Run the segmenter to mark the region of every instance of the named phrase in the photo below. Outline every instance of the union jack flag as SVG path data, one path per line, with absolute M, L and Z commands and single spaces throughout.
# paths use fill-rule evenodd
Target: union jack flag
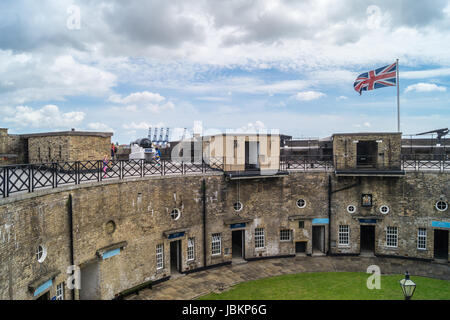
M 357 78 L 354 83 L 354 89 L 361 95 L 362 91 L 366 91 L 390 86 L 396 86 L 396 77 L 397 63 L 395 63 L 367 72 L 360 74 Z

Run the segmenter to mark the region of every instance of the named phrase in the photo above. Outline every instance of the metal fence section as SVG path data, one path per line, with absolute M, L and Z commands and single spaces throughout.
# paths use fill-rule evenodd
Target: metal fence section
M 15 194 L 32 192 L 42 189 L 50 189 L 68 185 L 77 185 L 89 182 L 95 182 L 116 180 L 152 176 L 177 175 L 185 175 L 193 173 L 203 173 L 215 171 L 223 172 L 223 164 L 222 159 L 218 158 L 208 159 L 208 163 L 204 161 L 200 163 L 189 163 L 166 160 L 147 162 L 143 160 L 114 160 L 110 161 L 105 165 L 102 160 L 94 161 L 85 161 L 35 164 L 11 165 L 0 167 L 0 198 L 5 198 Z
M 105 166 L 101 160 L 95 161 L 85 161 L 35 164 L 11 165 L 0 167 L 0 198 L 5 198 L 14 194 L 34 192 L 35 190 L 50 189 L 68 185 L 78 185 L 84 183 L 127 179 L 140 177 L 174 175 L 185 175 L 212 172 L 224 172 L 223 158 L 210 158 L 200 162 L 185 162 L 162 159 L 158 161 L 147 162 L 143 160 L 111 160 Z M 400 160 L 390 162 L 386 165 L 381 166 L 374 162 L 370 162 L 375 170 L 393 168 L 408 171 L 450 172 L 450 158 L 446 155 L 402 155 Z M 336 167 L 342 164 L 344 160 L 328 155 L 307 156 L 301 155 L 289 155 L 280 157 L 279 171 L 334 171 Z M 368 159 L 355 159 L 364 162 Z

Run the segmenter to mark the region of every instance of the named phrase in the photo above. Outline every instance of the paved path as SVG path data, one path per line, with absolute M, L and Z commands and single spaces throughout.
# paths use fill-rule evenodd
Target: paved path
M 407 270 L 413 276 L 423 276 L 450 280 L 450 265 L 446 264 L 441 264 L 399 259 L 368 257 L 351 257 L 347 256 L 335 257 L 322 256 L 324 257 L 302 257 L 259 260 L 237 265 L 229 265 L 180 276 L 159 284 L 150 289 L 141 290 L 138 295 L 131 295 L 126 299 L 135 300 L 184 300 L 193 299 L 211 292 L 219 292 L 241 282 L 285 274 L 292 274 L 304 272 L 366 272 L 368 265 L 379 265 L 382 274 L 402 274 Z

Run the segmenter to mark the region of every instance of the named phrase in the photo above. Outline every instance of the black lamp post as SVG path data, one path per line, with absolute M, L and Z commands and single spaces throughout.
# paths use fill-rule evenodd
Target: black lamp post
M 399 281 L 405 298 L 405 300 L 410 300 L 412 297 L 415 291 L 416 285 L 410 278 L 408 271 L 406 271 L 405 274 L 405 278 Z

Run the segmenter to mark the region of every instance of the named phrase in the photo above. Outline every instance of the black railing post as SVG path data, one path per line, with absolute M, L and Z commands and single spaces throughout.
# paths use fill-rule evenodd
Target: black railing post
M 165 175 L 165 160 L 160 159 L 159 161 L 160 161 L 161 172 L 161 176 Z
M 103 173 L 102 175 L 103 169 L 103 160 L 98 160 L 97 159 L 96 164 L 97 180 L 98 182 L 103 181 Z M 106 170 L 107 172 L 107 167 Z
M 144 177 L 144 159 L 141 159 L 140 162 L 140 176 L 143 177 Z
M 56 163 L 52 163 L 52 188 L 56 188 L 57 186 L 57 163 L 55 162 Z
M 9 169 L 7 166 L 5 169 L 5 177 L 4 177 L 6 181 L 5 186 L 4 195 L 5 193 L 6 197 L 9 197 L 9 186 L 10 182 L 9 175 Z
M 2 191 L 2 197 L 5 198 L 6 196 L 6 178 L 7 180 L 6 173 L 6 167 L 0 169 L 3 171 L 3 175 L 2 186 L 1 185 Z
M 28 191 L 29 193 L 34 192 L 34 170 L 32 169 L 32 165 L 29 165 L 28 168 L 28 183 L 29 183 L 28 187 Z
M 76 179 L 75 184 L 80 184 L 80 163 L 81 162 L 77 161 L 75 163 L 75 176 L 76 174 L 75 181 Z

